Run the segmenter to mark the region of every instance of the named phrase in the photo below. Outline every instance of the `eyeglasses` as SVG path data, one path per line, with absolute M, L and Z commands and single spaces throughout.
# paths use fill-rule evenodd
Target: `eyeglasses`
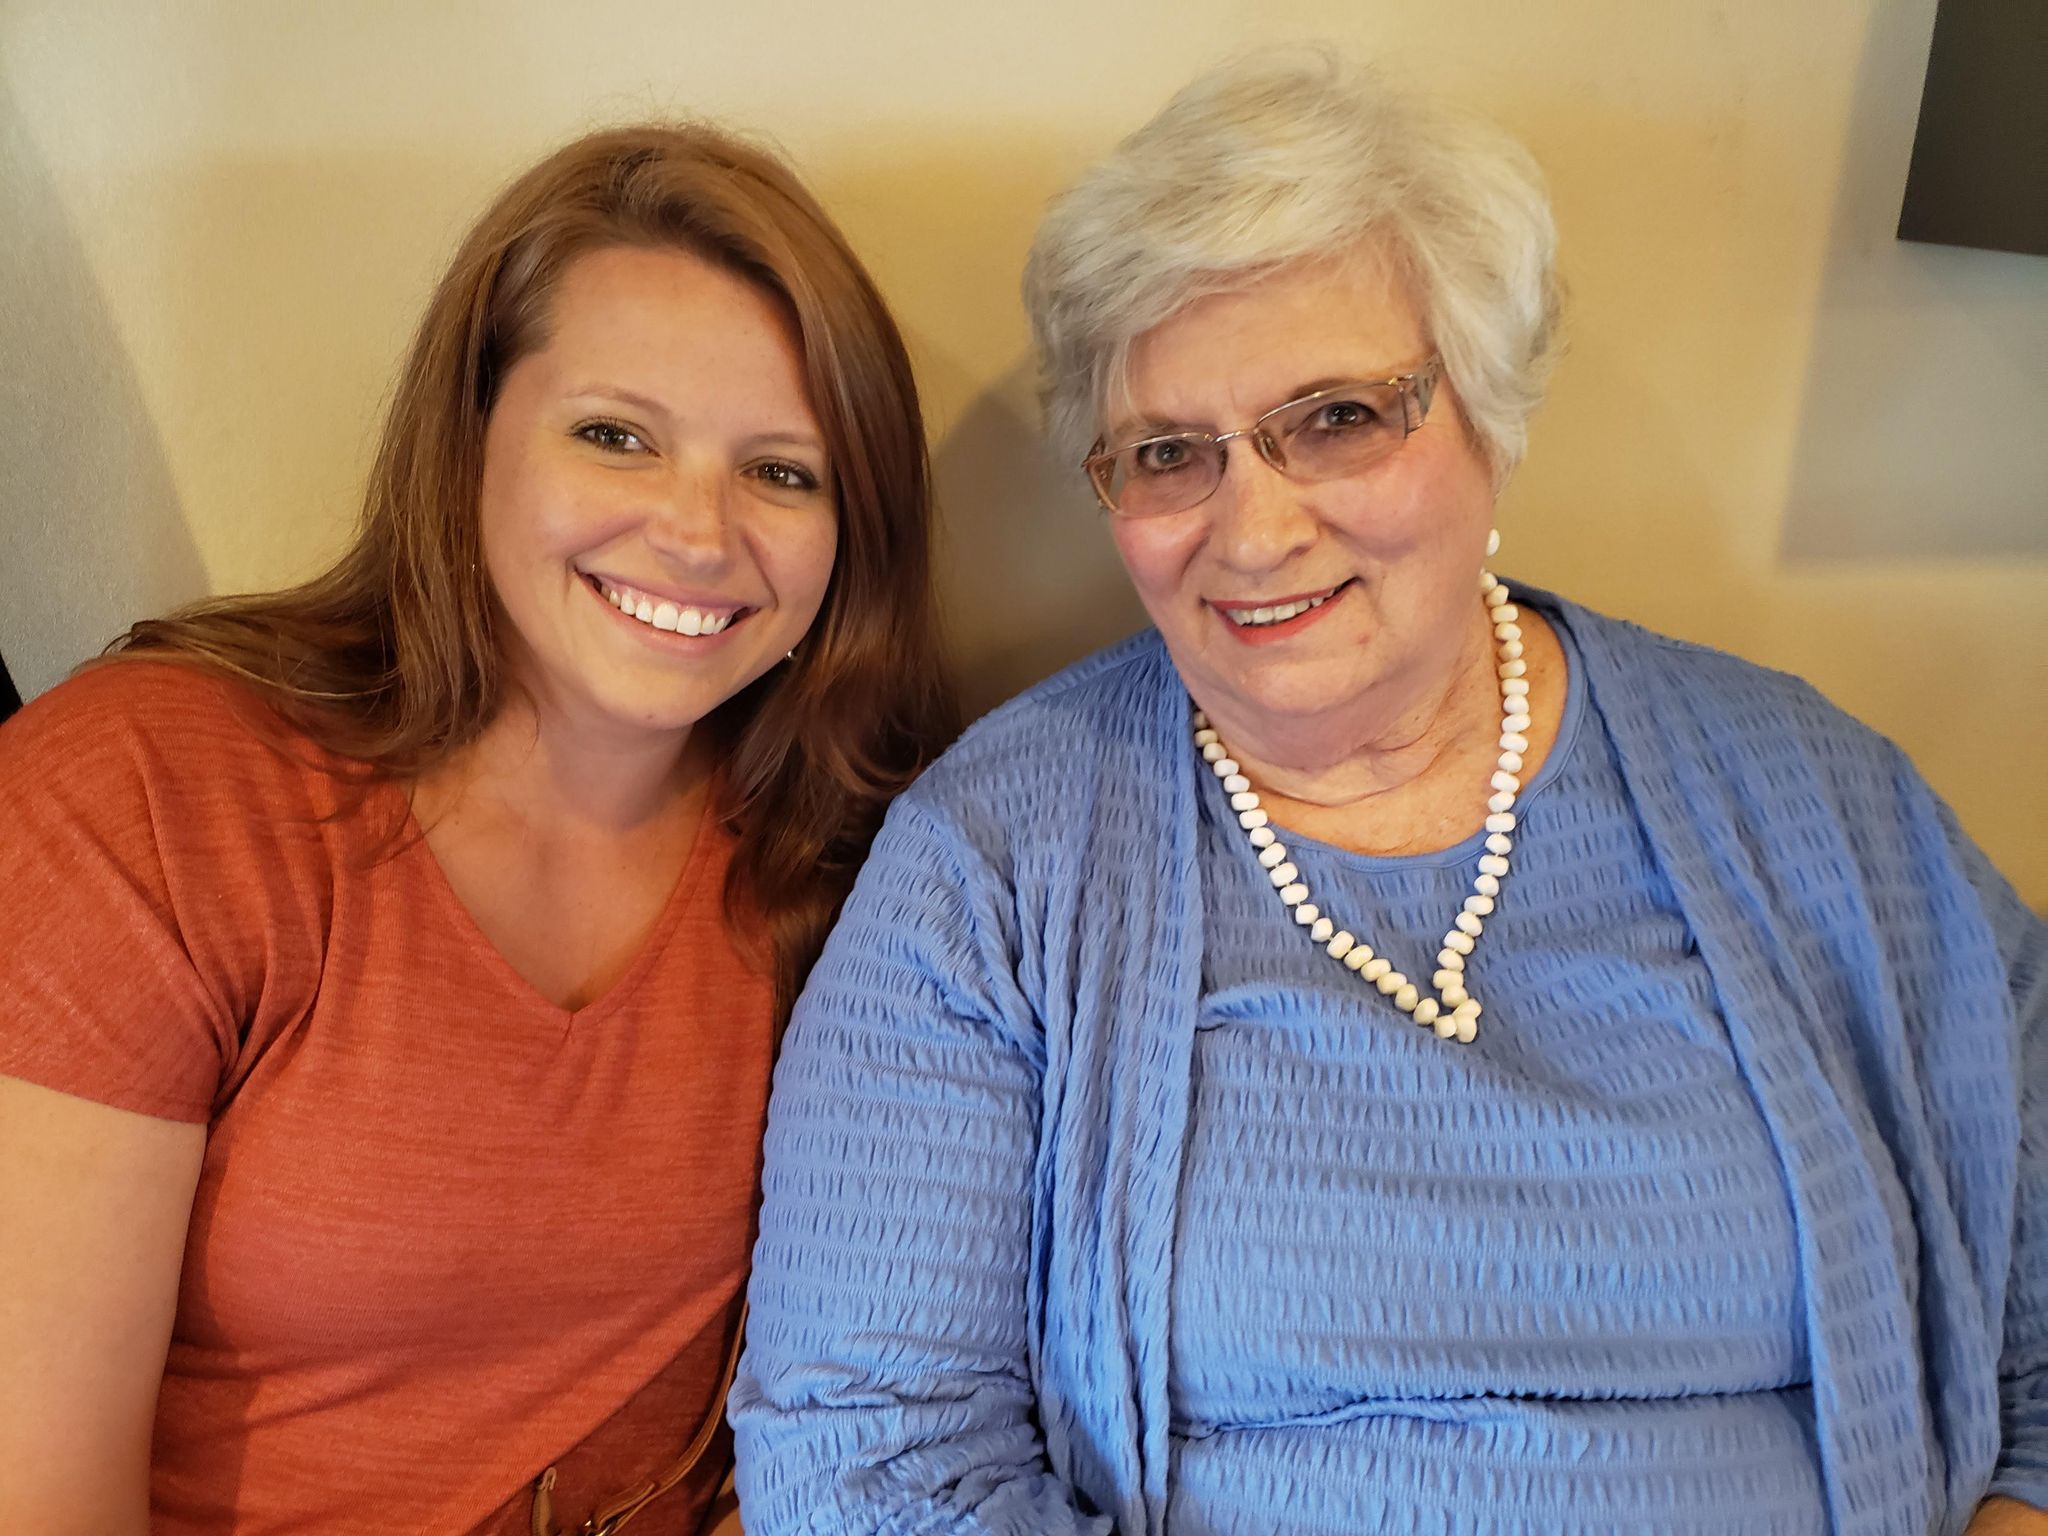
M 1096 447 L 1082 464 L 1104 508 L 1125 517 L 1155 517 L 1188 510 L 1207 500 L 1222 482 L 1228 442 L 1247 438 L 1273 469 L 1298 482 L 1321 483 L 1356 474 L 1393 452 L 1426 419 L 1442 368 L 1434 355 L 1413 371 L 1389 379 L 1338 385 L 1273 407 L 1248 427 L 1224 433 L 1182 432 L 1152 436 L 1113 448 Z

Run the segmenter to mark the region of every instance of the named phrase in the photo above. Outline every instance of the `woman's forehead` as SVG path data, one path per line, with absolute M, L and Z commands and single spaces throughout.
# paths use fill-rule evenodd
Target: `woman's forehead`
M 1416 366 L 1428 351 L 1426 331 L 1403 279 L 1383 260 L 1355 254 L 1340 260 L 1314 260 L 1272 269 L 1248 283 L 1197 298 L 1133 341 L 1122 377 L 1109 380 L 1104 423 L 1113 436 L 1123 427 L 1169 423 L 1206 431 L 1241 426 L 1275 405 L 1335 382 L 1385 378 Z

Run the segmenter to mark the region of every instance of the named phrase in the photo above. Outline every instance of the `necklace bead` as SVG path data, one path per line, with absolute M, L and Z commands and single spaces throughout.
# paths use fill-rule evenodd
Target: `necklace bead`
M 1482 572 L 1479 585 L 1496 641 L 1496 674 L 1503 708 L 1498 757 L 1489 781 L 1484 847 L 1472 888 L 1444 935 L 1428 993 L 1309 900 L 1309 890 L 1274 829 L 1258 795 L 1202 710 L 1192 712 L 1193 740 L 1200 755 L 1218 777 L 1239 822 L 1289 914 L 1332 959 L 1370 983 L 1402 1012 L 1441 1038 L 1466 1043 L 1475 1039 L 1482 1005 L 1466 986 L 1466 965 L 1502 895 L 1517 818 L 1512 811 L 1521 791 L 1532 715 L 1520 615 L 1506 585 L 1490 572 Z

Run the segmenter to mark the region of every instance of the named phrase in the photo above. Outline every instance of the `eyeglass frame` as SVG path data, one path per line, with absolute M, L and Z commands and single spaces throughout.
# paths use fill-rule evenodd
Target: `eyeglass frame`
M 1201 443 L 1220 449 L 1233 439 L 1249 439 L 1267 465 L 1288 479 L 1304 483 L 1329 483 L 1324 481 L 1301 481 L 1288 467 L 1279 443 L 1264 426 L 1274 416 L 1328 398 L 1336 398 L 1364 387 L 1393 387 L 1402 399 L 1403 442 L 1425 423 L 1442 375 L 1442 355 L 1434 353 L 1412 370 L 1381 380 L 1364 379 L 1348 381 L 1280 403 L 1261 414 L 1247 426 L 1219 434 L 1197 431 L 1180 431 L 1152 434 L 1107 449 L 1100 438 L 1079 466 L 1105 511 L 1117 516 L 1145 518 L 1175 515 L 1204 505 L 1222 485 L 1228 454 L 1219 453 L 1216 483 L 1200 498 L 1171 512 L 1139 514 L 1125 512 L 1110 500 L 1092 467 L 1132 450 L 1168 441 Z

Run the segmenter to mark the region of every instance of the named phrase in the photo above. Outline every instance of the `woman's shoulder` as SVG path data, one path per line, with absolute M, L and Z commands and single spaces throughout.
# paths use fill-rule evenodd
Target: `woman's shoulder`
M 318 979 L 331 893 L 368 820 L 341 825 L 329 814 L 335 802 L 307 742 L 282 732 L 270 740 L 258 695 L 230 679 L 182 663 L 119 659 L 87 669 L 32 701 L 0 731 L 0 798 L 9 818 L 0 845 L 0 969 L 0 1071 L 143 1113 L 202 1121 L 243 1041 L 242 1031 L 276 976 Z
M 1159 632 L 1148 627 L 1072 663 L 1012 698 L 979 720 L 967 735 L 986 729 L 994 734 L 1019 729 L 1029 731 L 1059 721 L 1101 724 L 1132 720 L 1134 712 L 1154 706 L 1167 692 L 1181 689 Z
M 0 731 L 0 798 L 33 799 L 83 819 L 127 818 L 141 814 L 161 826 L 262 820 L 273 824 L 301 810 L 314 818 L 330 816 L 344 801 L 350 766 L 274 715 L 253 687 L 194 663 L 123 656 L 90 666 L 28 702 Z
M 1100 780 L 1107 763 L 1155 750 L 1163 711 L 1177 707 L 1178 683 L 1160 636 L 1148 629 L 1073 663 L 982 716 L 925 773 L 908 794 L 919 802 L 941 805 L 963 800 L 986 804 L 991 794 L 1034 801 L 1072 791 L 1078 782 Z
M 1959 874 L 1993 907 L 2018 909 L 2018 898 L 1901 746 L 1833 703 L 1805 678 L 1561 601 L 1558 606 L 1588 667 L 1601 716 L 1626 757 L 1661 771 L 1680 815 L 1704 815 L 1684 785 L 1699 782 L 1677 758 L 1698 757 L 1717 784 L 1736 786 L 1744 814 L 1760 818 L 1771 834 L 1759 847 L 1785 859 L 1813 846 L 1826 822 L 1853 853 L 1867 882 L 1930 891 L 1945 873 Z
M 1880 732 L 1852 716 L 1804 678 L 1712 646 L 1681 638 L 1546 593 L 1534 597 L 1563 618 L 1595 677 L 1603 714 L 1628 716 L 1680 710 L 1697 721 L 1725 747 L 1737 750 L 1748 744 L 1801 747 L 1884 765 L 1887 774 L 1904 759 L 1901 750 Z
M 0 744 L 13 755 L 53 745 L 71 748 L 90 742 L 106 743 L 129 737 L 171 735 L 198 751 L 217 750 L 247 731 L 260 705 L 252 689 L 198 665 L 167 659 L 125 656 L 94 662 L 28 702 L 0 735 Z
M 892 804 L 878 848 L 927 845 L 1012 880 L 1029 868 L 1055 880 L 1070 874 L 1105 830 L 1157 825 L 1171 816 L 1166 804 L 1182 787 L 1170 769 L 1172 744 L 1184 741 L 1186 699 L 1159 636 L 1148 630 L 1073 664 L 980 718 Z

